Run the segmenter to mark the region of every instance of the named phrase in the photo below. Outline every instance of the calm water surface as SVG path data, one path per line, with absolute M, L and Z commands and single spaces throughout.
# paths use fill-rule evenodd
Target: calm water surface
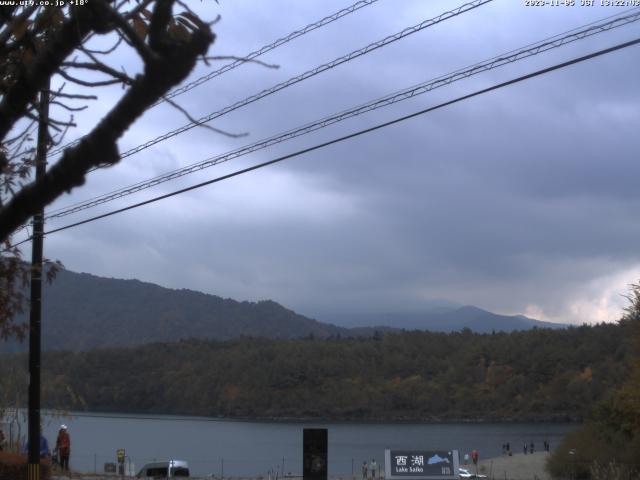
M 61 418 L 45 417 L 44 432 L 50 444 L 54 444 L 59 424 L 64 423 L 68 426 L 72 441 L 71 467 L 75 469 L 90 472 L 103 472 L 104 462 L 115 462 L 116 450 L 123 447 L 137 472 L 146 462 L 170 458 L 188 460 L 193 475 L 255 476 L 266 475 L 270 472 L 302 473 L 302 428 L 315 427 L 328 428 L 329 444 L 329 475 L 350 475 L 354 471 L 357 475 L 363 462 L 374 458 L 382 466 L 385 448 L 459 449 L 461 455 L 474 449 L 479 450 L 481 458 L 500 456 L 502 444 L 508 442 L 516 452 L 522 451 L 523 444 L 533 442 L 539 450 L 547 439 L 552 447 L 557 446 L 564 434 L 576 426 L 565 424 L 377 424 L 313 423 L 263 423 L 215 420 L 193 417 L 114 415 L 88 414 L 83 413 Z

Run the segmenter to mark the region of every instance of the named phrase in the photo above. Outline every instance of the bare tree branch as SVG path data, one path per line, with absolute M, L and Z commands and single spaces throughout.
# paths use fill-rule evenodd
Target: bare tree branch
M 93 52 L 83 48 L 84 47 L 80 47 L 80 51 L 81 51 L 91 59 L 95 64 L 100 66 L 104 68 L 110 72 L 115 72 L 115 74 L 120 75 L 120 74 L 125 75 L 129 82 L 132 80 L 124 71 L 120 72 L 109 66 L 105 63 L 98 59 L 96 55 Z M 120 42 L 122 40 L 121 36 L 118 37 Z
M 37 122 L 33 119 L 27 126 L 26 128 L 16 135 L 3 141 L 2 143 L 6 146 L 8 146 L 24 136 L 34 125 Z
M 165 49 L 170 48 L 167 36 L 167 27 L 170 23 L 173 3 L 171 0 L 158 0 L 155 7 L 149 26 L 149 46 L 156 52 L 163 53 Z
M 249 132 L 245 132 L 237 134 L 232 133 L 216 128 L 204 123 L 200 122 L 191 116 L 188 111 L 175 102 L 165 96 L 161 97 L 172 106 L 178 110 L 185 115 L 188 120 L 193 123 L 198 124 L 199 127 L 203 127 L 214 132 L 233 138 L 239 138 L 247 136 Z
M 38 91 L 45 85 L 46 79 L 50 78 L 67 56 L 71 54 L 82 42 L 85 36 L 99 23 L 104 21 L 97 17 L 101 14 L 100 4 L 104 6 L 104 0 L 95 0 L 79 8 L 71 9 L 71 18 L 67 20 L 56 34 L 38 54 L 30 66 L 18 76 L 17 81 L 7 90 L 0 103 L 0 138 L 4 138 L 14 124 L 23 114 L 29 102 L 33 101 Z
M 48 119 L 48 124 L 52 127 L 54 127 L 58 125 L 60 126 L 67 127 L 74 127 L 78 126 L 73 122 L 73 117 L 71 117 L 71 118 L 68 122 L 58 120 L 51 118 Z M 57 131 L 61 131 L 61 129 L 56 129 Z
M 204 56 L 215 37 L 207 25 L 192 31 L 188 40 L 176 40 L 169 37 L 166 28 L 171 18 L 172 0 L 157 0 L 152 17 L 149 39 L 149 45 L 154 54 L 145 64 L 144 72 L 136 77 L 132 85 L 116 105 L 80 143 L 65 150 L 60 160 L 38 181 L 25 186 L 0 210 L 0 242 L 6 240 L 11 233 L 43 206 L 50 203 L 63 193 L 83 184 L 88 171 L 96 166 L 116 164 L 119 160 L 117 140 L 131 125 L 140 116 L 171 88 L 184 80 L 196 64 L 198 57 Z M 3 120 L 7 122 L 12 112 L 2 102 L 0 106 L 0 135 L 2 135 Z M 109 16 L 110 7 L 101 11 Z M 52 73 L 50 69 L 42 67 L 42 71 Z M 76 32 L 70 40 L 79 39 Z M 56 64 L 62 64 L 64 57 Z M 101 0 L 94 0 L 96 5 Z
M 133 81 L 133 79 L 123 73 L 112 68 L 100 61 L 94 60 L 94 63 L 88 62 L 63 62 L 62 66 L 64 67 L 97 71 L 104 73 L 113 77 L 119 81 L 125 84 L 131 84 Z
M 156 54 L 140 37 L 130 24 L 116 11 L 110 8 L 110 16 L 111 18 L 128 41 L 136 50 L 145 63 L 151 62 L 155 60 Z
M 123 36 L 118 36 L 117 40 L 113 46 L 106 50 L 97 50 L 89 49 L 85 47 L 79 49 L 85 53 L 107 55 L 111 53 L 116 50 L 123 40 Z
M 54 100 L 50 100 L 50 104 L 55 105 L 57 105 L 69 111 L 75 112 L 82 111 L 88 108 L 88 104 L 81 107 L 71 107 L 61 102 Z
M 54 147 L 60 145 L 63 140 L 66 136 L 70 127 L 67 127 L 60 133 L 57 139 L 52 137 L 51 136 L 50 143 L 50 147 Z
M 115 84 L 122 83 L 122 81 L 118 79 L 107 80 L 101 81 L 86 81 L 75 77 L 60 69 L 57 73 L 66 79 L 73 83 L 84 86 L 89 87 L 95 87 L 111 85 Z
M 232 60 L 235 61 L 243 61 L 247 63 L 255 63 L 264 67 L 274 69 L 278 69 L 281 67 L 277 64 L 270 64 L 257 59 L 248 59 L 243 57 L 233 56 L 206 56 L 201 58 L 201 60 L 206 61 L 211 61 L 209 60 L 218 61 Z
M 11 157 L 13 159 L 17 159 L 21 157 L 29 156 L 30 157 L 34 155 L 36 150 L 35 147 L 30 147 L 12 154 Z M 29 170 L 30 166 L 26 169 Z
M 56 97 L 72 99 L 89 100 L 96 100 L 99 98 L 95 95 L 72 94 L 70 94 L 62 92 L 56 92 L 49 90 L 48 93 L 54 98 Z

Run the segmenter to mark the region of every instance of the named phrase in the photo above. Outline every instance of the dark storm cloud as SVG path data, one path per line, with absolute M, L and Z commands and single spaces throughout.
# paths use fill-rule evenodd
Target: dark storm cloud
M 637 218 L 640 196 L 634 184 L 640 169 L 637 160 L 639 103 L 637 47 L 481 97 L 242 177 L 51 238 L 49 248 L 72 269 L 120 277 L 136 277 L 175 287 L 186 287 L 241 299 L 272 298 L 311 316 L 327 311 L 418 310 L 429 298 L 443 298 L 508 313 L 527 313 L 560 321 L 588 321 L 614 318 L 624 285 L 638 279 L 640 260 L 635 248 L 640 228 Z M 515 2 L 496 2 L 273 95 L 216 121 L 214 126 L 234 132 L 250 132 L 249 138 L 233 139 L 199 129 L 166 142 L 91 180 L 82 195 L 100 193 L 234 148 L 616 12 L 609 9 L 531 10 Z M 249 64 L 181 98 L 196 118 L 453 6 L 449 2 L 381 2 L 271 53 L 264 60 L 281 65 L 278 71 Z M 345 134 L 633 37 L 636 25 L 458 83 L 404 103 L 347 122 L 150 191 L 149 195 L 171 190 Z M 242 54 L 347 4 L 343 2 L 282 2 L 282 9 L 260 2 L 223 3 L 215 54 Z M 186 122 L 180 114 L 163 106 L 147 114 L 123 139 L 125 149 Z

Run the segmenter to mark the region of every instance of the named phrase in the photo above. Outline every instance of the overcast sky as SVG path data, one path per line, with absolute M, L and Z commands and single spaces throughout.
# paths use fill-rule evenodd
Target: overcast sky
M 45 241 L 45 255 L 62 261 L 68 269 L 116 278 L 135 278 L 174 288 L 188 288 L 239 300 L 272 299 L 300 313 L 322 320 L 337 312 L 419 312 L 435 299 L 473 305 L 503 314 L 524 314 L 538 319 L 574 323 L 618 320 L 630 284 L 640 280 L 640 202 L 638 148 L 640 141 L 640 45 L 602 57 L 483 95 L 360 137 L 161 202 L 49 236 Z M 526 6 L 524 0 L 495 0 L 226 115 L 211 124 L 229 132 L 250 134 L 243 138 L 229 138 L 200 127 L 127 158 L 115 167 L 93 173 L 86 185 L 55 203 L 53 210 L 234 149 L 604 17 L 626 12 L 623 7 L 583 6 Z M 382 0 L 289 43 L 260 58 L 280 66 L 279 70 L 248 63 L 177 98 L 194 117 L 201 117 L 312 68 L 462 4 L 454 1 Z M 310 134 L 49 224 L 50 229 L 196 183 L 419 110 L 523 74 L 640 36 L 640 21 L 474 77 Z M 214 27 L 217 38 L 209 54 L 241 56 L 355 2 L 351 0 L 220 0 L 191 2 L 204 19 L 222 18 Z M 122 152 L 188 122 L 181 114 L 164 103 L 147 113 L 120 142 Z M 123 91 L 105 89 L 69 139 L 86 132 Z M 135 57 L 121 48 L 112 63 L 135 73 Z M 194 79 L 225 63 L 219 61 L 193 72 Z

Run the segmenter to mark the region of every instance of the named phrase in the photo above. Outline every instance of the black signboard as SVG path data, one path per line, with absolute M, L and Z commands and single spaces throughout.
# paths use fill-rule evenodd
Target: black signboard
M 440 480 L 451 479 L 459 479 L 458 473 L 459 463 L 457 450 L 442 451 L 426 450 L 385 450 L 385 478 L 406 480 L 411 479 L 436 479 Z
M 303 480 L 327 480 L 327 470 L 328 432 L 326 428 L 305 428 L 303 431 Z

